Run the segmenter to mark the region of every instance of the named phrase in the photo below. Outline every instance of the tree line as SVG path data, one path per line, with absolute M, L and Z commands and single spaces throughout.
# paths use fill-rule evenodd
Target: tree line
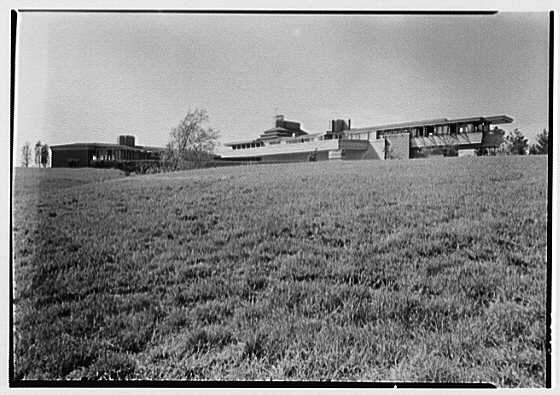
M 35 145 L 34 150 L 34 162 L 37 167 L 47 167 L 49 160 L 50 156 L 49 151 L 49 146 L 38 141 Z M 31 147 L 29 142 L 25 142 L 22 148 L 21 154 L 22 154 L 21 161 L 22 167 L 29 167 L 32 162 L 32 152 Z
M 548 154 L 548 132 L 545 128 L 543 132 L 537 135 L 536 143 L 529 145 L 528 141 L 519 129 L 516 128 L 505 137 L 505 149 L 507 153 L 516 155 L 535 154 Z
M 504 136 L 504 141 L 498 149 L 498 154 L 513 155 L 531 155 L 548 154 L 548 131 L 544 128 L 542 133 L 538 134 L 535 143 L 529 144 L 528 140 L 519 129 L 516 128 L 506 134 L 506 132 L 498 129 Z M 495 152 L 483 147 L 476 150 L 477 155 L 484 155 L 495 154 Z

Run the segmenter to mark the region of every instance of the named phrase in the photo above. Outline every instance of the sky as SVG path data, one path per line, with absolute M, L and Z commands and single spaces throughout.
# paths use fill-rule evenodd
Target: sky
M 333 118 L 352 119 L 352 128 L 436 118 L 453 118 L 505 114 L 514 118 L 514 123 L 503 127 L 506 131 L 517 127 L 532 141 L 548 124 L 548 13 L 501 13 L 483 16 L 343 15 L 307 15 L 71 13 L 25 12 L 19 15 L 16 84 L 16 122 L 14 147 L 20 155 L 22 143 L 41 141 L 52 145 L 76 142 L 116 142 L 119 134 L 133 134 L 138 145 L 164 146 L 169 139 L 169 134 L 191 108 L 207 109 L 210 119 L 209 126 L 219 130 L 221 142 L 254 138 L 272 126 L 275 114 L 284 114 L 286 119 L 300 122 L 303 129 L 311 133 L 327 131 Z

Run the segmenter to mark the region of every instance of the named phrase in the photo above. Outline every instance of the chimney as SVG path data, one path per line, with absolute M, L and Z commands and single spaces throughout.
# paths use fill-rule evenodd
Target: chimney
M 331 132 L 334 133 L 335 131 L 335 120 L 332 120 L 331 123 Z
M 348 129 L 351 129 L 351 119 L 348 119 Z

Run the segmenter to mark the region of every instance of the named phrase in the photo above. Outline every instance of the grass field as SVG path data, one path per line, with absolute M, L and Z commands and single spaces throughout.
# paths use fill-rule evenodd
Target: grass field
M 451 158 L 427 160 L 391 161 L 324 162 L 218 168 L 147 176 L 121 177 L 119 172 L 95 170 L 17 170 L 14 187 L 14 365 L 16 379 L 92 379 L 267 380 L 404 380 L 446 382 L 490 382 L 500 386 L 543 386 L 545 365 L 547 162 L 546 156 L 519 157 Z

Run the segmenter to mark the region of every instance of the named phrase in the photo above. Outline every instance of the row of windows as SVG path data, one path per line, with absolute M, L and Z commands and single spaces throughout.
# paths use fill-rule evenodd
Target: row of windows
M 258 142 L 249 143 L 243 144 L 236 144 L 231 146 L 232 150 L 245 149 L 256 148 L 265 146 L 264 142 L 260 141 Z M 306 138 L 302 138 L 290 140 L 285 140 L 284 143 L 289 144 L 302 143 L 314 141 L 314 138 L 308 137 Z M 268 142 L 268 145 L 272 145 L 279 144 L 282 142 L 278 140 L 272 140 Z
M 329 140 L 338 139 L 336 140 L 343 138 L 343 134 L 337 134 L 339 133 L 331 134 L 330 133 L 319 137 L 320 140 Z
M 260 141 L 262 142 L 256 142 L 243 144 L 239 144 L 233 145 L 231 146 L 233 150 L 242 149 L 255 148 L 264 146 L 264 142 Z
M 313 138 L 299 138 L 301 139 L 291 140 L 287 140 L 286 143 L 291 144 L 297 143 L 301 143 L 313 141 Z
M 408 133 L 413 137 L 423 137 L 435 135 L 445 135 L 461 133 L 467 133 L 489 131 L 489 125 L 481 124 L 476 124 L 468 123 L 470 124 L 455 125 L 457 124 L 447 125 L 426 126 L 410 128 L 404 128 L 381 130 L 376 131 L 376 135 L 372 135 L 373 132 L 367 132 L 353 133 L 349 135 L 349 139 L 354 139 L 369 140 L 374 136 L 374 138 L 379 138 L 383 136 Z
M 453 135 L 459 133 L 467 133 L 488 131 L 490 126 L 483 124 L 474 124 L 470 123 L 468 124 L 460 124 L 428 126 L 387 130 L 377 131 L 378 137 L 385 135 L 388 135 L 402 133 L 409 133 L 413 137 L 424 137 L 434 135 Z
M 123 150 L 119 149 L 115 150 L 111 149 L 98 149 L 90 152 L 91 160 L 95 161 L 102 160 L 125 160 L 148 159 L 157 157 L 157 154 L 153 153 L 143 152 L 139 151 Z

